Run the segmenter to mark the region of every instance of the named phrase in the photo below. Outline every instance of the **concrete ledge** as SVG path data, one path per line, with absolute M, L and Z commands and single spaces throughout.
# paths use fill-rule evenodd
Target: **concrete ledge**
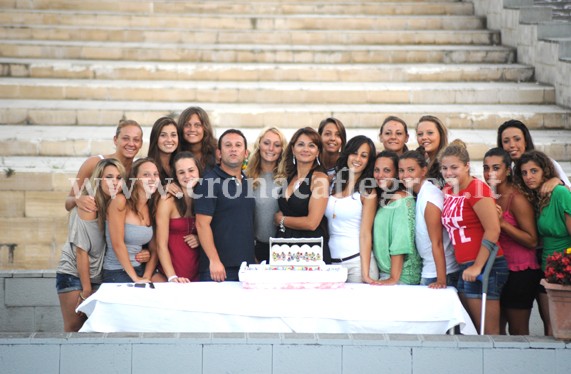
M 571 371 L 571 344 L 549 338 L 541 338 L 541 346 L 536 346 L 538 339 L 531 337 L 509 337 L 489 336 L 477 337 L 455 336 L 352 334 L 222 334 L 124 333 L 102 334 L 62 333 L 0 333 L 0 358 L 3 373 L 42 372 L 72 373 L 81 368 L 82 373 L 119 372 L 178 372 L 207 373 L 216 372 L 271 373 L 378 373 L 381 366 L 386 373 L 483 373 L 500 372 L 505 373 L 544 372 L 563 374 Z M 463 345 L 467 338 L 476 344 Z

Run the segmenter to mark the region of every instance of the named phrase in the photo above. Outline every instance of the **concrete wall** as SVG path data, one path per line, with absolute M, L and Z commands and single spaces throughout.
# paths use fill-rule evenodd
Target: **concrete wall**
M 54 270 L 42 271 L 11 270 L 0 272 L 0 373 L 130 373 L 165 372 L 214 373 L 407 373 L 526 373 L 548 372 L 554 374 L 571 373 L 571 344 L 546 337 L 404 335 L 366 334 L 328 334 L 180 333 L 118 333 L 110 334 L 88 333 L 62 333 L 63 328 L 55 286 L 55 274 Z
M 0 333 L 0 370 L 3 374 L 16 373 L 158 373 L 289 373 L 325 373 L 329 374 L 344 373 L 388 373 L 392 374 L 407 373 L 461 373 L 465 374 L 480 373 L 537 373 L 566 374 L 571 372 L 571 345 L 548 338 L 531 337 L 523 338 L 476 336 L 463 336 L 344 334 L 148 334 L 62 334 L 48 333 L 18 334 Z
M 533 6 L 533 0 L 468 0 L 474 3 L 476 14 L 487 16 L 487 28 L 501 31 L 502 44 L 513 47 L 517 49 L 517 62 L 535 66 L 535 79 L 539 82 L 553 85 L 556 90 L 556 103 L 571 108 L 571 22 L 559 21 L 552 21 L 552 10 L 546 7 Z
M 11 270 L 9 271 L 0 271 L 0 332 L 28 332 L 63 331 L 63 324 L 55 284 L 55 270 L 39 270 L 35 271 L 25 270 Z

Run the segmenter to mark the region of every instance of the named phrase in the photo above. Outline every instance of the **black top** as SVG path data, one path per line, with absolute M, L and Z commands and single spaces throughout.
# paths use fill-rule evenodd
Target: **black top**
M 283 189 L 278 200 L 279 207 L 284 216 L 299 217 L 303 217 L 308 215 L 310 198 L 312 193 L 311 188 L 313 169 L 302 182 L 297 190 L 286 200 L 284 191 L 287 189 L 287 184 Z M 328 245 L 329 237 L 327 219 L 324 215 L 316 230 L 297 230 L 286 227 L 285 232 L 281 232 L 278 227 L 275 237 L 282 238 L 310 238 L 323 237 L 323 259 L 325 263 L 331 264 L 331 257 Z M 288 179 L 288 186 L 291 181 L 291 179 Z
M 211 226 L 217 251 L 221 261 L 225 267 L 239 267 L 242 262 L 254 263 L 254 218 L 255 200 L 248 196 L 248 179 L 242 174 L 241 183 L 233 176 L 229 175 L 217 165 L 206 174 L 200 184 L 195 187 L 194 194 L 195 213 L 207 215 L 212 217 Z M 199 264 L 199 272 L 207 272 L 209 268 L 209 260 L 202 249 Z

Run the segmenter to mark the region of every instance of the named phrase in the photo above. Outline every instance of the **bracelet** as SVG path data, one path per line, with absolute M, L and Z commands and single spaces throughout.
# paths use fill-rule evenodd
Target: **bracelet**
M 284 227 L 285 216 L 282 216 L 282 217 L 279 224 L 279 229 L 281 232 L 285 232 L 285 225 Z
M 82 300 L 86 300 L 86 298 L 82 295 L 81 291 L 79 294 L 79 298 Z
M 173 276 L 168 277 L 168 282 L 170 282 L 178 278 L 178 277 L 177 275 L 173 275 Z

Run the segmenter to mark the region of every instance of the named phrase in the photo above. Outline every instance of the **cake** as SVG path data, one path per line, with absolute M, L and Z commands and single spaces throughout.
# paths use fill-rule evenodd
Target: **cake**
M 326 265 L 323 261 L 323 237 L 317 238 L 270 238 L 270 264 L 252 264 L 242 263 L 239 273 L 239 280 L 244 288 L 288 288 L 292 289 L 309 288 L 337 288 L 343 286 L 347 278 L 347 269 L 339 265 Z

